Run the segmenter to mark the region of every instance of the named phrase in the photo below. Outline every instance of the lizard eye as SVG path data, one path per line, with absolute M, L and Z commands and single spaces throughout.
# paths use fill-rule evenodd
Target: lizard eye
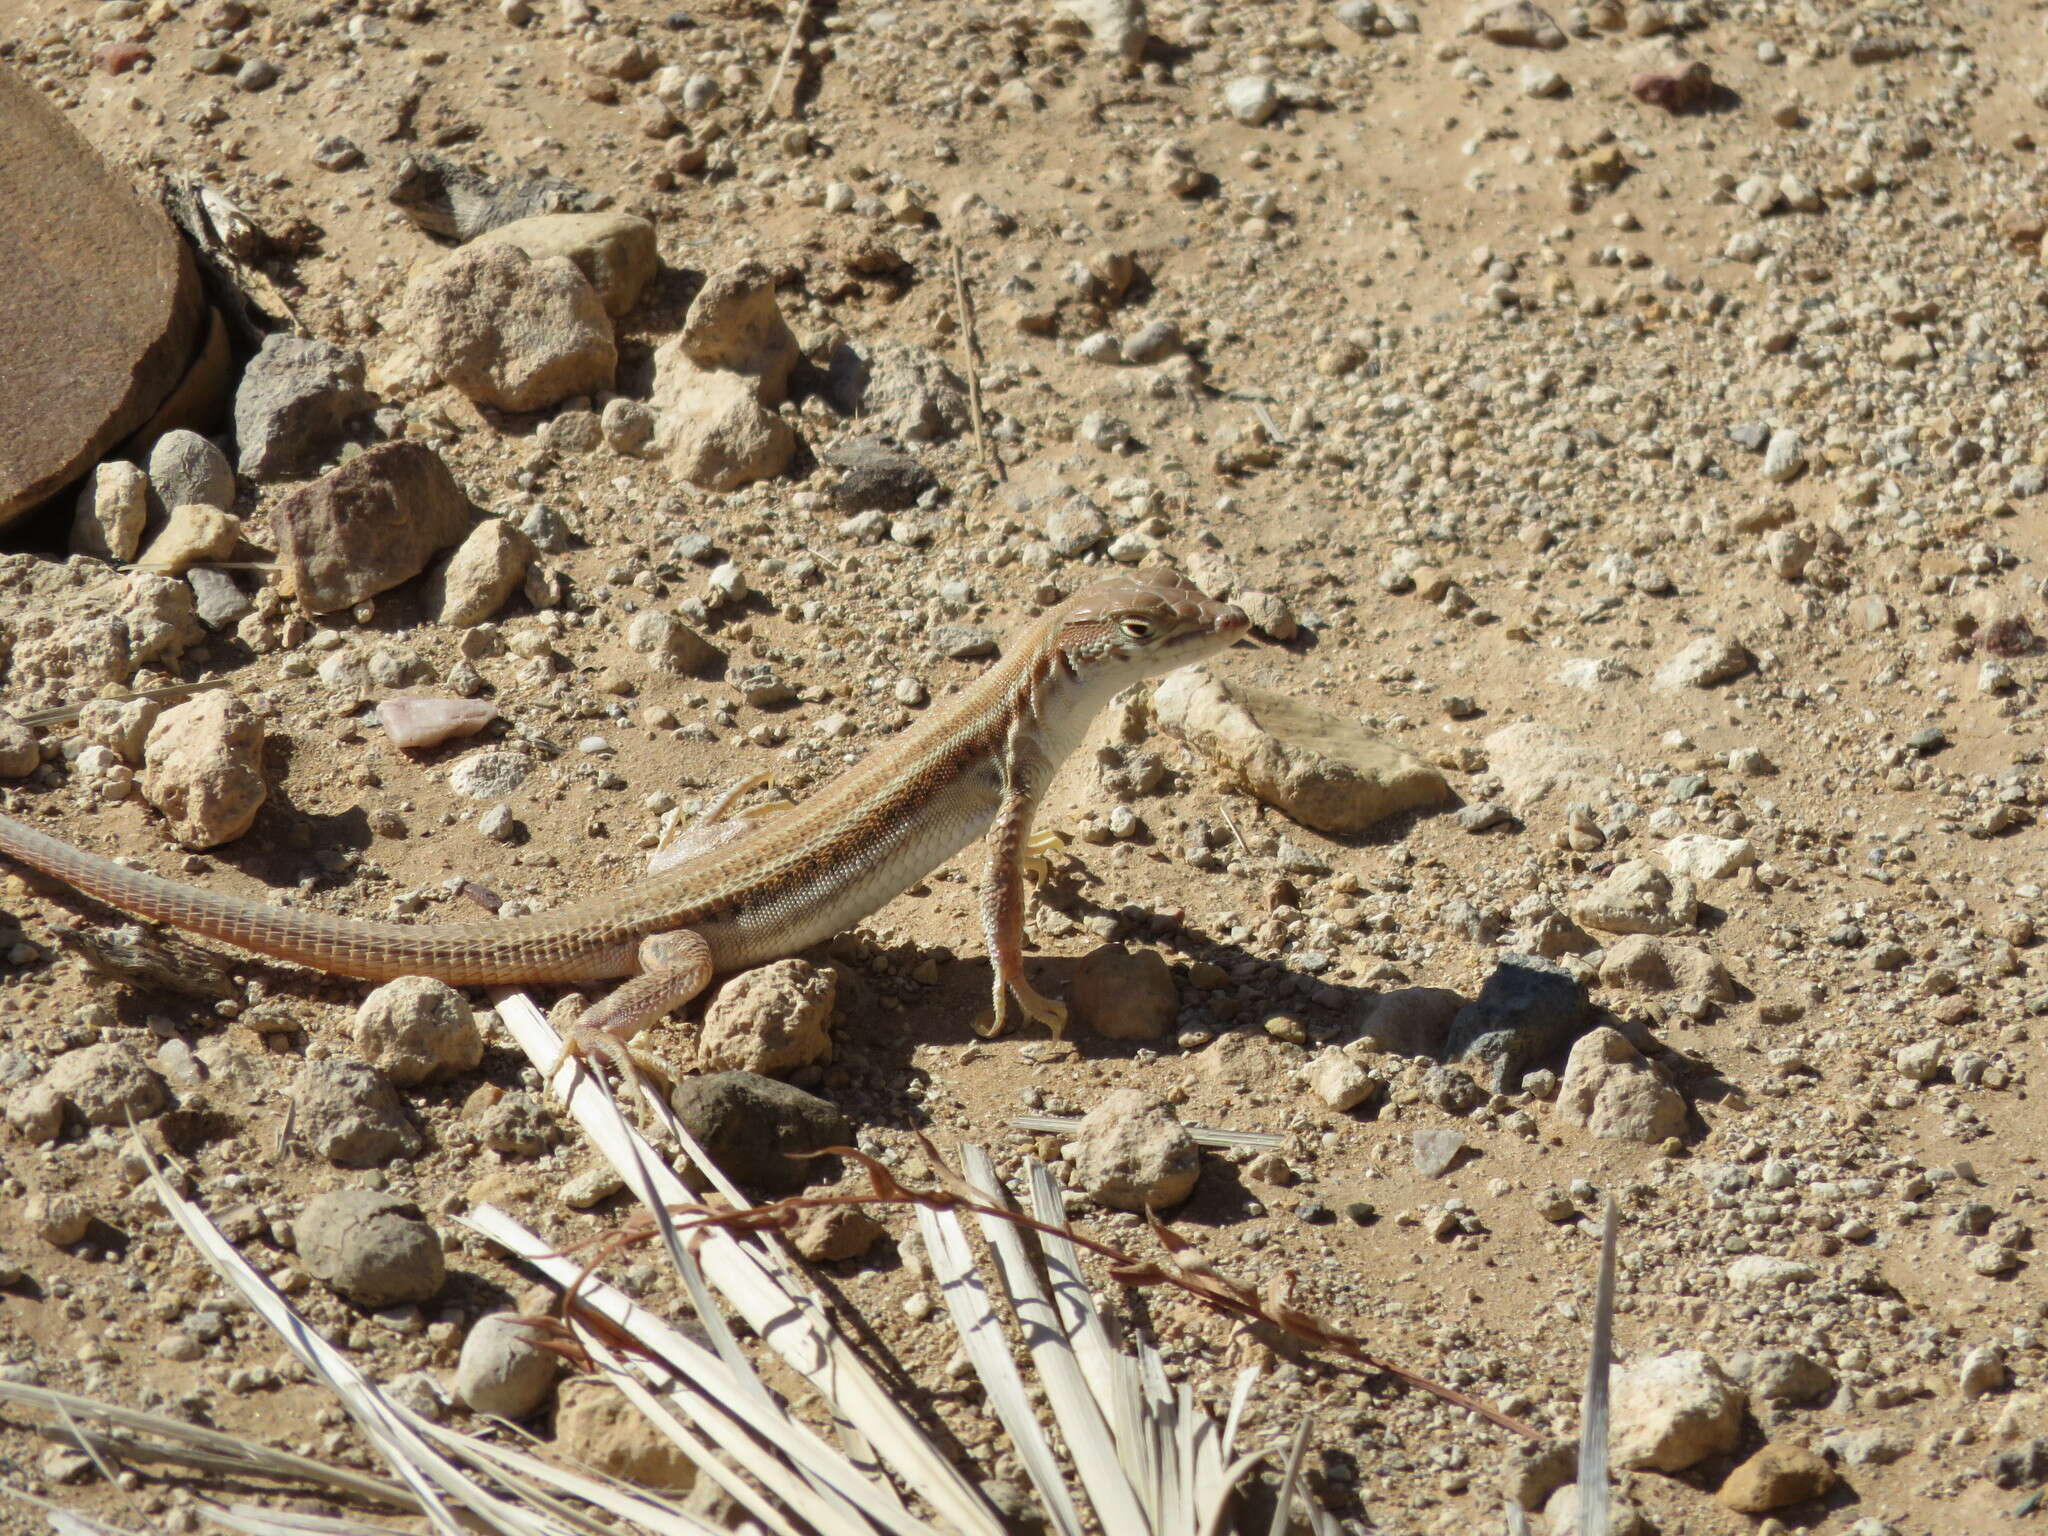
M 1152 622 L 1141 618 L 1126 618 L 1120 622 L 1121 631 L 1128 639 L 1138 642 L 1144 642 L 1152 637 L 1155 627 Z

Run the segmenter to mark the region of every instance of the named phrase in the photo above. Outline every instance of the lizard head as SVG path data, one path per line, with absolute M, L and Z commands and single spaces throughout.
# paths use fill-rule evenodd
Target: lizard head
M 1056 648 L 1079 677 L 1116 677 L 1118 687 L 1193 663 L 1244 638 L 1251 624 L 1246 614 L 1235 605 L 1212 600 L 1176 571 L 1156 569 L 1094 583 L 1074 595 L 1054 614 Z

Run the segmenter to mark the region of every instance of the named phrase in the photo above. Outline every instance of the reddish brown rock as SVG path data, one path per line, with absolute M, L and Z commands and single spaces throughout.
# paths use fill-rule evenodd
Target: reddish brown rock
M 469 528 L 471 508 L 467 498 L 437 454 L 420 442 L 398 441 L 378 445 L 281 500 L 273 517 L 285 583 L 309 613 L 338 611 L 419 575 L 436 551 L 461 542 Z
M 45 97 L 5 66 L 0 66 L 0 202 L 9 212 L 0 222 L 0 527 L 87 472 L 108 450 L 148 421 L 185 374 L 199 343 L 206 312 L 191 254 L 163 211 L 78 135 Z

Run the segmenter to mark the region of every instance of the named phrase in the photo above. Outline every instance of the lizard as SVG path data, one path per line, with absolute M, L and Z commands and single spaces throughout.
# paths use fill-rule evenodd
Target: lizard
M 1031 855 L 1033 817 L 1058 766 L 1079 744 L 1092 717 L 1125 687 L 1211 655 L 1247 636 L 1251 623 L 1241 608 L 1206 596 L 1177 572 L 1161 568 L 1099 580 L 1017 629 L 998 660 L 948 704 L 799 803 L 723 820 L 738 791 L 723 796 L 706 819 L 716 824 L 679 863 L 636 885 L 548 912 L 485 923 L 422 925 L 339 918 L 236 897 L 142 873 L 0 815 L 0 853 L 128 913 L 327 973 L 372 980 L 422 974 L 455 985 L 621 982 L 579 1016 L 566 1034 L 564 1056 L 601 1055 L 630 1075 L 633 1036 L 697 996 L 715 976 L 795 954 L 865 919 L 981 836 L 987 838 L 978 903 L 993 972 L 993 1006 L 982 1034 L 1003 1032 L 1012 996 L 1025 1015 L 1061 1035 L 1067 1006 L 1032 987 L 1023 962 L 1024 875 Z

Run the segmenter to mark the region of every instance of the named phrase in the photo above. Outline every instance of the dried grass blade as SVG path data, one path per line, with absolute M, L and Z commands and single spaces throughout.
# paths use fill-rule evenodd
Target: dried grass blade
M 1583 1405 L 1578 1465 L 1579 1509 L 1579 1536 L 1608 1536 L 1611 1521 L 1609 1483 L 1609 1393 L 1613 1346 L 1613 1318 L 1619 1210 L 1611 1194 L 1605 1204 L 1590 1356 Z
M 65 1509 L 39 1496 L 5 1484 L 0 1484 L 0 1494 L 41 1510 L 53 1531 L 59 1536 L 139 1536 L 125 1528 Z
M 980 1231 L 994 1253 L 1001 1278 L 1060 1433 L 1099 1523 L 1107 1531 L 1147 1536 L 1153 1529 L 1123 1468 L 1116 1459 L 1107 1423 L 1088 1385 L 1074 1349 L 1032 1263 L 1022 1231 L 1013 1223 L 984 1215 L 979 1220 Z M 985 1148 L 970 1145 L 961 1149 L 966 1178 L 988 1204 L 1011 1208 L 1010 1196 Z
M 677 1408 L 691 1411 L 693 1394 L 683 1394 L 680 1401 L 655 1394 L 588 1329 L 574 1326 L 573 1333 L 607 1379 L 639 1412 L 769 1531 L 784 1536 L 807 1536 L 813 1532 L 847 1532 L 868 1536 L 870 1528 L 840 1506 L 821 1499 L 810 1485 L 793 1474 L 787 1463 L 742 1436 L 718 1436 L 719 1447 L 803 1522 L 801 1529 L 742 1477 L 736 1476 L 706 1440 L 679 1418 Z
M 580 1468 L 560 1466 L 515 1446 L 462 1435 L 438 1426 L 428 1426 L 428 1431 L 454 1455 L 479 1468 L 486 1468 L 509 1484 L 532 1488 L 535 1496 L 553 1497 L 540 1491 L 549 1487 L 629 1524 L 631 1531 L 656 1533 L 660 1536 L 726 1536 L 721 1530 L 656 1498 L 652 1493 Z M 578 1517 L 595 1536 L 616 1536 L 615 1529 L 592 1517 Z
M 143 1441 L 103 1431 L 95 1432 L 118 1456 L 131 1461 L 162 1460 L 235 1475 L 295 1480 L 359 1498 L 409 1508 L 417 1504 L 412 1494 L 400 1485 L 346 1468 L 335 1467 L 167 1416 L 121 1405 L 103 1403 L 44 1387 L 0 1380 L 0 1402 L 12 1402 L 53 1412 L 68 1411 L 75 1419 L 98 1419 L 134 1434 L 146 1433 L 161 1437 L 160 1441 Z
M 1530 1529 L 1526 1513 L 1518 1504 L 1511 1501 L 1506 1504 L 1507 1526 L 1507 1536 L 1530 1536 Z
M 182 1198 L 155 1167 L 151 1178 L 160 1203 L 199 1251 L 343 1405 L 401 1480 L 412 1489 L 429 1521 L 446 1536 L 472 1536 L 444 1501 L 453 1497 L 489 1529 L 510 1536 L 563 1536 L 575 1528 L 502 1500 L 459 1471 L 412 1428 L 408 1416 L 355 1370 L 351 1363 L 295 1313 L 267 1279 L 255 1271 L 200 1211 Z
M 1312 1421 L 1305 1416 L 1299 1423 L 1290 1443 L 1286 1460 L 1282 1467 L 1279 1487 L 1272 1520 L 1269 1529 L 1269 1536 L 1285 1536 L 1291 1524 L 1291 1511 L 1300 1493 L 1299 1478 Z
M 1055 1233 L 1039 1232 L 1039 1245 L 1055 1302 L 1065 1333 L 1073 1345 L 1082 1373 L 1105 1421 L 1122 1437 L 1118 1354 L 1081 1267 L 1078 1251 L 1067 1237 Z M 1048 1225 L 1063 1226 L 1068 1219 L 1060 1186 L 1045 1164 L 1034 1158 L 1025 1161 L 1032 1216 Z
M 250 1505 L 210 1505 L 207 1518 L 214 1523 L 250 1536 L 406 1536 L 407 1528 L 366 1521 L 341 1518 L 294 1510 L 272 1510 Z
M 1051 1522 L 1065 1536 L 1082 1536 L 1082 1523 L 1056 1455 L 1040 1425 L 1010 1351 L 1009 1342 L 977 1272 L 963 1226 L 955 1213 L 919 1206 L 915 1213 L 948 1311 L 973 1366 L 986 1391 L 989 1406 L 1008 1434 Z
M 886 1488 L 877 1486 L 850 1461 L 764 1391 L 746 1391 L 732 1380 L 729 1362 L 665 1322 L 598 1277 L 586 1278 L 577 1293 L 578 1306 L 608 1321 L 659 1361 L 669 1378 L 693 1392 L 696 1408 L 730 1421 L 729 1429 L 715 1429 L 700 1419 L 701 1430 L 722 1445 L 729 1436 L 751 1436 L 772 1447 L 847 1504 L 862 1509 L 876 1524 L 905 1536 L 937 1536 L 932 1527 L 910 1515 Z M 535 1234 L 497 1207 L 475 1207 L 461 1220 L 565 1289 L 584 1275 L 580 1263 L 557 1254 Z M 740 1365 L 751 1377 L 752 1367 L 741 1355 Z
M 814 1291 L 771 1274 L 761 1252 L 718 1228 L 705 1228 L 697 1254 L 708 1278 L 755 1333 L 813 1385 L 830 1408 L 856 1427 L 905 1482 L 920 1493 L 944 1525 L 964 1536 L 1002 1536 L 1002 1524 L 978 1488 L 968 1481 L 877 1378 L 853 1345 L 839 1334 Z M 641 1168 L 660 1200 L 691 1203 L 690 1193 L 622 1119 L 586 1071 L 566 1083 L 566 1107 L 623 1178 L 630 1182 Z M 543 1072 L 560 1056 L 561 1041 L 529 998 L 516 994 L 499 998 L 498 1012 L 509 1033 Z

